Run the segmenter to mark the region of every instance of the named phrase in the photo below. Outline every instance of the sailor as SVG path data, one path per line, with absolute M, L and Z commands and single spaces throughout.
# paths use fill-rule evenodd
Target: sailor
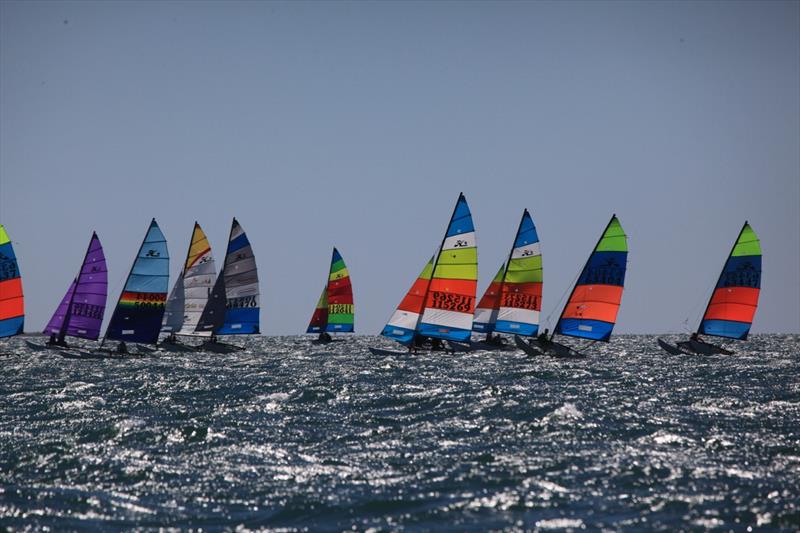
M 544 332 L 539 334 L 537 338 L 538 342 L 542 344 L 545 344 L 551 341 L 548 338 L 549 329 L 545 328 Z
M 52 333 L 47 344 L 48 346 L 52 346 L 58 344 L 57 335 L 54 333 Z
M 321 331 L 319 335 L 319 336 L 318 340 L 322 342 L 330 342 L 332 339 L 330 335 L 330 334 L 325 331 Z
M 120 341 L 120 342 L 117 348 L 117 353 L 120 354 L 128 354 L 128 352 L 126 344 L 124 341 Z

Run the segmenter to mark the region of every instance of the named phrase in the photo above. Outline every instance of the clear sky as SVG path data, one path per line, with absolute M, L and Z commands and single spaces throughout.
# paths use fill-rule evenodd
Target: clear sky
M 764 255 L 761 301 L 753 332 L 800 332 L 800 2 L 507 2 L 297 2 L 4 2 L 0 3 L 0 212 L 19 257 L 27 301 L 26 331 L 41 330 L 76 273 L 92 230 L 97 230 L 106 250 L 110 274 L 109 306 L 114 304 L 151 217 L 156 217 L 168 239 L 174 276 L 179 271 L 195 219 L 206 229 L 219 261 L 234 215 L 250 236 L 259 266 L 264 334 L 304 332 L 326 277 L 332 246 L 337 245 L 350 269 L 356 298 L 356 330 L 377 334 L 440 241 L 458 193 L 463 190 L 473 211 L 479 250 L 480 294 L 507 255 L 523 207 L 530 209 L 541 238 L 545 275 L 543 317 L 554 313 L 613 212 L 629 234 L 629 268 L 617 332 L 681 331 L 685 318 L 693 329 L 741 225 L 747 218 L 761 238 Z

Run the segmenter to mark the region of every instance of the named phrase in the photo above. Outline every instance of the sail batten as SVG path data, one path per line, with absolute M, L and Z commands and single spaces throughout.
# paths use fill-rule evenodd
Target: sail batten
M 168 288 L 169 266 L 169 257 L 166 240 L 154 218 L 150 224 L 134 261 L 123 289 L 106 331 L 106 339 L 153 344 L 157 343 L 164 312 Z
M 24 298 L 21 277 L 17 260 L 9 237 L 3 225 L 0 223 L 0 337 L 6 337 L 21 334 L 24 328 Z
M 44 331 L 45 334 L 56 334 L 61 341 L 66 336 L 70 336 L 94 340 L 98 340 L 105 309 L 107 296 L 107 271 L 106 262 L 101 243 L 97 235 L 93 233 L 78 275 L 71 284 Z
M 762 254 L 759 240 L 749 223 L 745 222 L 721 272 L 698 329 L 697 333 L 746 341 L 757 308 L 760 292 Z
M 601 341 L 609 341 L 617 316 L 622 296 L 627 263 L 627 238 L 619 221 L 614 214 L 582 270 L 556 325 L 555 332 L 562 335 Z

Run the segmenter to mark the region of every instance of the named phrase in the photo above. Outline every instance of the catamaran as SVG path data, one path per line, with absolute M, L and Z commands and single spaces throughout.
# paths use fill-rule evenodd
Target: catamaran
M 167 295 L 169 272 L 169 258 L 166 240 L 155 219 L 153 218 L 137 253 L 105 333 L 101 346 L 110 340 L 120 341 L 115 349 L 106 349 L 101 351 L 123 355 L 128 353 L 127 343 L 136 343 L 140 345 L 157 344 Z
M 210 337 L 211 331 L 197 332 L 196 327 L 209 299 L 216 275 L 216 270 L 211 248 L 208 239 L 199 224 L 195 222 L 186 258 L 181 272 L 167 300 L 161 331 L 170 335 L 160 343 L 161 348 L 170 351 L 194 351 L 196 347 L 179 342 L 178 336 L 199 337 Z
M 38 350 L 45 348 L 58 349 L 69 348 L 65 340 L 66 336 L 94 340 L 98 340 L 105 309 L 107 296 L 107 270 L 105 257 L 99 238 L 93 233 L 80 269 L 44 330 L 43 333 L 50 336 L 48 343 L 44 346 L 26 341 L 31 348 Z
M 477 278 L 477 251 L 473 221 L 464 193 L 460 194 L 438 251 L 425 267 L 411 289 L 390 318 L 381 335 L 396 341 L 411 351 L 430 342 L 432 349 L 444 349 L 443 341 L 464 343 L 469 342 L 475 305 Z M 372 353 L 379 355 L 403 353 L 371 348 Z
M 730 356 L 733 352 L 723 347 L 709 343 L 701 339 L 699 335 L 705 335 L 737 340 L 746 340 L 757 309 L 760 292 L 762 253 L 759 238 L 746 220 L 729 254 L 696 332 L 692 334 L 689 340 L 680 342 L 674 346 L 659 338 L 658 343 L 667 353 L 678 354 L 683 351 L 704 355 L 724 354 Z
M 537 338 L 527 341 L 515 334 L 515 344 L 529 355 L 545 354 L 562 357 L 577 357 L 582 355 L 579 351 L 554 341 L 555 334 L 590 340 L 590 345 L 597 341 L 608 342 L 615 324 L 623 292 L 628 253 L 627 238 L 617 216 L 613 215 L 581 272 L 564 307 L 551 337 L 547 338 L 547 330 Z
M 240 346 L 219 342 L 217 335 L 236 335 L 259 334 L 259 293 L 257 269 L 251 244 L 239 223 L 234 217 L 223 267 L 219 274 L 195 329 L 196 332 L 209 334 L 210 338 L 201 344 L 198 349 L 224 353 L 245 349 Z
M 507 261 L 502 265 L 481 299 L 475 311 L 472 327 L 473 331 L 486 334 L 485 340 L 472 343 L 474 347 L 491 350 L 505 347 L 503 338 L 492 333 L 515 334 L 524 337 L 533 337 L 537 335 L 540 315 L 543 277 L 541 252 L 538 235 L 534 224 L 527 209 L 524 209 Z
M 319 333 L 317 342 L 324 343 L 333 341 L 329 333 L 336 332 L 354 332 L 354 303 L 352 291 L 352 286 L 348 270 L 338 250 L 334 247 L 329 271 L 328 280 L 323 290 L 311 319 L 306 333 Z
M 17 260 L 11 242 L 4 226 L 0 223 L 0 338 L 22 334 L 24 326 L 24 299 L 21 278 Z

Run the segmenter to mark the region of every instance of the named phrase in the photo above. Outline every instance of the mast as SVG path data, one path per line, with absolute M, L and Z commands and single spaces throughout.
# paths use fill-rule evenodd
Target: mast
M 703 317 L 708 310 L 708 308 L 712 301 L 714 296 L 716 285 L 718 285 L 724 271 L 728 260 L 731 256 L 736 247 L 741 236 L 744 230 L 748 225 L 747 219 L 742 226 L 739 233 L 734 241 L 730 251 L 726 258 L 725 262 L 715 285 L 711 292 L 709 299 L 704 311 L 703 316 L 701 316 L 700 321 L 695 332 L 696 336 L 700 334 L 700 328 L 703 321 Z
M 584 265 L 582 269 L 579 273 L 571 292 L 567 299 L 556 323 L 556 326 L 550 338 L 551 340 L 555 337 L 557 326 L 563 317 L 566 308 L 575 292 L 579 280 L 581 275 L 585 269 L 591 256 L 595 251 L 604 237 L 606 232 L 617 215 L 613 214 L 607 225 L 601 233 L 601 234 L 595 245 L 590 253 L 590 257 Z
M 72 313 L 72 307 L 77 289 L 80 282 L 84 266 L 93 242 L 96 237 L 96 233 L 94 230 L 82 262 L 81 264 L 78 275 L 75 279 L 75 287 L 69 301 L 63 322 L 59 332 L 58 341 L 63 343 Z

